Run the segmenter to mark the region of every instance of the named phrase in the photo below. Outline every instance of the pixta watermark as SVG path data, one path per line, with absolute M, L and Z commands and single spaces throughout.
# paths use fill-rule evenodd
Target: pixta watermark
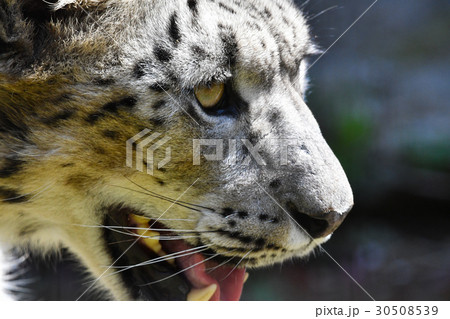
M 266 159 L 262 155 L 264 151 L 270 150 L 271 155 L 271 161 L 277 161 L 278 166 L 293 165 L 298 165 L 298 163 L 290 158 L 290 154 L 295 154 L 301 149 L 305 150 L 304 146 L 299 139 L 287 139 L 283 138 L 273 139 L 262 139 L 253 144 L 249 139 L 241 138 L 239 139 L 193 139 L 188 147 L 192 147 L 192 166 L 200 166 L 205 161 L 227 161 L 228 164 L 237 164 L 245 166 L 255 163 L 260 166 L 265 166 L 268 164 Z M 153 175 L 155 166 L 160 170 L 172 160 L 172 148 L 166 144 L 172 139 L 161 133 L 153 132 L 149 129 L 145 129 L 126 141 L 126 166 L 151 175 Z M 161 152 L 166 152 L 164 158 L 155 164 L 154 155 L 157 150 Z

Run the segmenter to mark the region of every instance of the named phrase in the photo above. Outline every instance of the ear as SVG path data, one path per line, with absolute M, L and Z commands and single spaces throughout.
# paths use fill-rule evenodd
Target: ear
M 35 22 L 42 22 L 46 21 L 50 19 L 52 14 L 55 10 L 55 7 L 59 0 L 18 0 L 21 10 L 24 19 Z
M 66 17 L 74 15 L 80 16 L 91 10 L 98 10 L 107 3 L 107 0 L 0 0 L 0 73 L 15 73 L 23 67 L 32 63 L 35 59 L 39 57 L 40 52 L 51 40 L 49 32 L 49 24 L 55 21 L 64 21 Z
M 24 65 L 31 62 L 35 53 L 36 47 L 35 42 L 42 30 L 41 26 L 50 21 L 53 15 L 57 12 L 55 6 L 60 2 L 57 0 L 0 0 L 0 73 L 15 73 Z

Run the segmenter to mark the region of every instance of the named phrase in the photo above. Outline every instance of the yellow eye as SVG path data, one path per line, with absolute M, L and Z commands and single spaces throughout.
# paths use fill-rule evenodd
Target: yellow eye
M 203 86 L 203 85 L 196 87 L 194 91 L 195 95 L 202 107 L 207 108 L 212 108 L 216 106 L 221 100 L 224 94 L 225 88 L 224 83 L 215 83 L 209 86 Z

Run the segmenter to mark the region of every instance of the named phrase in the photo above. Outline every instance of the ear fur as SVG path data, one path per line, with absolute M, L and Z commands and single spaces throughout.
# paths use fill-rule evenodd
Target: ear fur
M 0 0 L 0 74 L 16 73 L 39 57 L 39 53 L 49 40 L 48 28 L 48 24 L 57 20 L 62 21 L 67 17 L 73 15 L 84 15 L 86 11 L 94 8 L 98 9 L 101 5 L 106 3 L 108 0 Z
M 54 5 L 59 1 L 55 0 L 19 0 L 18 2 L 20 5 L 22 14 L 25 19 L 36 22 L 43 22 L 48 20 L 51 16 L 54 11 Z

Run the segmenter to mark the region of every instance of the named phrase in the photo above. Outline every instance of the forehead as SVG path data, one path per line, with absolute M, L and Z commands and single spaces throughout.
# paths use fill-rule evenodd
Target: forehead
M 313 46 L 310 40 L 308 27 L 302 14 L 289 1 L 233 0 L 229 1 L 207 0 L 182 0 L 176 1 L 153 2 L 149 15 L 143 15 L 137 29 L 140 35 L 136 37 L 140 41 L 130 42 L 130 49 L 139 57 L 136 66 L 138 74 L 162 78 L 176 77 L 179 84 L 189 86 L 193 84 L 215 80 L 223 80 L 231 76 L 235 69 L 246 70 L 269 77 L 279 73 L 296 73 L 303 55 L 313 53 Z

